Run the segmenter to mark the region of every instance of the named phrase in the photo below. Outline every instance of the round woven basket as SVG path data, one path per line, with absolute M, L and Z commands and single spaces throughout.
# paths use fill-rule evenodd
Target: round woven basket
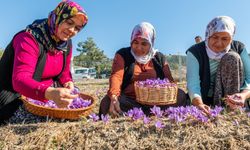
M 142 104 L 151 105 L 167 105 L 176 103 L 177 101 L 178 88 L 176 84 L 176 86 L 162 87 L 154 88 L 156 87 L 140 87 L 135 84 L 136 101 Z
M 40 116 L 47 116 L 55 118 L 67 119 L 71 119 L 74 120 L 78 119 L 82 116 L 87 116 L 91 113 L 93 109 L 96 104 L 96 101 L 92 96 L 81 93 L 79 94 L 81 98 L 91 100 L 92 102 L 90 106 L 84 108 L 74 109 L 53 108 L 46 107 L 37 105 L 30 102 L 25 98 L 27 97 L 22 96 L 21 99 L 24 103 L 26 110 L 33 114 Z

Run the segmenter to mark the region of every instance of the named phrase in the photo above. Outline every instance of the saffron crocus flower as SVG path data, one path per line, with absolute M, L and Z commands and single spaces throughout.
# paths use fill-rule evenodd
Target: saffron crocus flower
M 144 114 L 143 123 L 145 124 L 149 124 L 150 122 L 150 118 L 145 115 Z
M 223 109 L 223 108 L 219 106 L 215 106 L 215 108 L 210 110 L 211 117 L 216 117 L 220 114 Z
M 235 119 L 233 122 L 233 123 L 235 126 L 239 126 L 239 122 Z
M 92 120 L 93 122 L 97 122 L 99 120 L 99 116 L 94 113 L 90 114 L 89 116 Z
M 44 106 L 46 104 L 44 102 L 36 100 L 29 98 L 27 98 L 28 101 L 32 103 L 37 105 Z
M 73 92 L 72 90 L 71 94 L 79 94 L 80 93 L 80 89 L 76 87 L 74 87 Z
M 68 108 L 73 109 L 82 108 L 87 107 L 91 105 L 91 100 L 85 100 L 79 97 L 74 99 L 73 99 L 72 103 L 68 106 Z
M 44 106 L 47 107 L 54 108 L 58 108 L 58 107 L 55 103 L 54 101 L 50 100 L 48 100 L 45 104 Z
M 152 107 L 154 108 L 150 108 L 151 113 L 155 115 L 157 118 L 161 118 L 163 115 L 163 111 L 161 111 L 161 108 L 156 106 Z
M 155 127 L 159 129 L 161 129 L 165 127 L 165 126 L 161 121 L 157 120 L 155 124 Z
M 153 87 L 157 88 L 158 87 L 173 86 L 176 84 L 172 83 L 167 79 L 166 78 L 162 80 L 158 78 L 159 79 L 148 79 L 144 81 L 140 81 L 136 82 L 136 85 L 140 87 Z
M 250 113 L 248 113 L 247 116 L 250 117 Z
M 101 118 L 102 120 L 106 125 L 109 121 L 109 116 L 107 115 L 103 115 L 102 113 Z
M 143 111 L 142 112 L 141 108 L 136 108 L 136 107 L 132 109 L 127 112 L 126 115 L 134 120 L 136 120 L 140 119 L 145 115 Z

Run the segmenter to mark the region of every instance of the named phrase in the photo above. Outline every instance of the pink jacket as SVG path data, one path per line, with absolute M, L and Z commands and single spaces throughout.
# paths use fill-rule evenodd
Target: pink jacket
M 19 93 L 27 97 L 43 101 L 46 101 L 45 96 L 45 92 L 47 88 L 51 86 L 53 82 L 52 78 L 58 75 L 62 69 L 63 63 L 63 54 L 61 51 L 49 52 L 47 53 L 45 66 L 42 76 L 41 83 L 33 79 L 33 75 L 35 71 L 36 65 L 39 55 L 39 47 L 37 42 L 31 34 L 26 32 L 19 33 L 14 39 L 13 45 L 15 52 L 13 71 L 12 80 L 14 90 Z M 70 61 L 72 54 L 72 48 L 69 55 L 67 56 L 65 68 L 59 80 L 60 83 L 63 84 L 69 81 L 72 81 L 72 77 L 70 71 Z

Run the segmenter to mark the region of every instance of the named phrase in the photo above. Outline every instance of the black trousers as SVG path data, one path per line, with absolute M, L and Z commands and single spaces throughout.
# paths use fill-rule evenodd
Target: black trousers
M 4 122 L 4 121 L 9 119 L 16 111 L 22 103 L 23 102 L 19 99 L 20 95 L 17 93 L 12 92 L 7 90 L 4 90 L 0 89 L 0 124 Z
M 135 108 L 133 107 L 142 108 L 142 110 L 146 115 L 150 115 L 150 108 L 151 108 L 154 106 L 141 104 L 135 100 L 125 96 L 126 95 L 121 95 L 119 100 L 120 104 L 120 107 L 123 112 L 127 112 L 129 110 Z M 166 109 L 169 107 L 185 106 L 190 105 L 190 101 L 187 99 L 187 95 L 183 90 L 179 89 L 178 88 L 177 102 L 176 104 L 166 105 L 158 106 L 162 109 Z M 99 113 L 99 117 L 102 114 L 106 115 L 109 111 L 110 102 L 111 102 L 110 98 L 106 95 L 102 100 L 100 104 Z

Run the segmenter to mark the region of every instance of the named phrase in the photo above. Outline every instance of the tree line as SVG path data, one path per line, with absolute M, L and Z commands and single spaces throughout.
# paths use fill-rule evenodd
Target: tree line
M 105 74 L 108 76 L 110 75 L 111 71 L 112 63 L 112 59 L 108 58 L 104 53 L 104 51 L 99 48 L 98 47 L 93 38 L 89 37 L 86 41 L 82 42 L 79 42 L 77 46 L 78 46 L 76 50 L 81 53 L 79 55 L 74 57 L 74 65 L 77 66 L 85 67 L 89 68 L 91 67 L 95 67 L 97 71 L 97 76 L 100 76 L 101 74 Z M 181 64 L 181 66 L 186 66 L 186 56 L 174 55 L 166 55 L 166 58 L 168 62 L 171 69 L 173 70 L 177 70 L 179 65 L 179 60 Z

